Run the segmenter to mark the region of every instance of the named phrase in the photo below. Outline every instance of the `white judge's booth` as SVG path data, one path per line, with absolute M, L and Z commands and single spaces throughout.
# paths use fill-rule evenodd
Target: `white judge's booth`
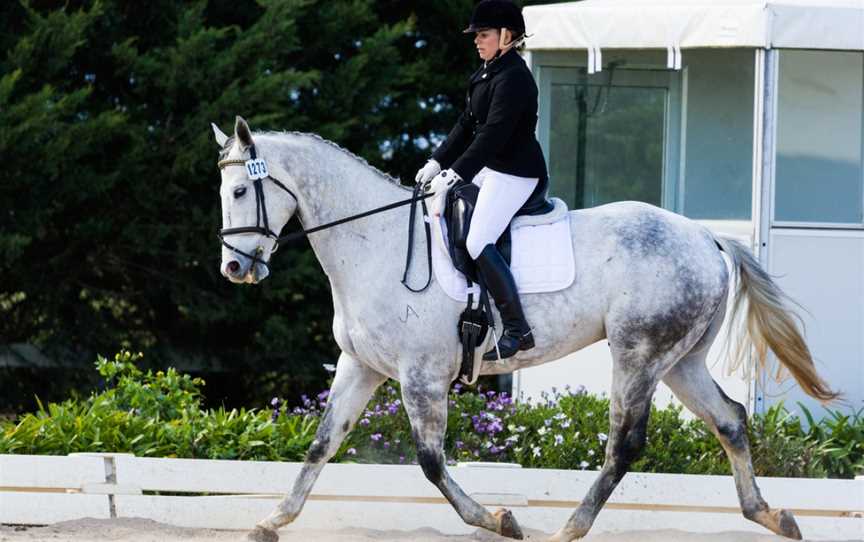
M 538 136 L 549 165 L 552 195 L 563 198 L 573 210 L 620 200 L 644 200 L 699 221 L 718 233 L 729 234 L 748 244 L 782 288 L 802 306 L 798 309 L 806 328 L 806 337 L 821 374 L 847 401 L 833 407 L 855 412 L 864 406 L 864 81 L 864 0 L 588 0 L 526 7 L 523 11 L 530 37 L 524 54 L 541 91 Z M 536 399 L 553 388 L 584 386 L 593 393 L 609 392 L 611 381 L 611 357 L 605 340 L 560 361 L 515 373 L 513 393 Z M 715 378 L 729 395 L 757 413 L 782 400 L 794 412 L 799 401 L 819 417 L 825 412 L 790 380 L 778 385 L 764 374 L 726 376 L 720 353 L 721 334 L 708 360 Z M 661 405 L 669 402 L 672 393 L 661 385 L 656 400 Z

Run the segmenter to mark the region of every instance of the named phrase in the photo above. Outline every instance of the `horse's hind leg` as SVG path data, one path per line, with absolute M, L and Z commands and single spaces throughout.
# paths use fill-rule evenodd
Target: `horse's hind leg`
M 721 443 L 730 461 L 742 511 L 744 516 L 780 535 L 795 539 L 801 539 L 801 533 L 791 512 L 780 509 L 771 509 L 763 499 L 756 484 L 751 458 L 747 433 L 747 413 L 742 405 L 730 399 L 714 381 L 705 365 L 706 349 L 687 355 L 665 375 L 663 380 L 687 408 L 704 420 Z
M 610 432 L 606 447 L 605 462 L 599 475 L 578 508 L 569 519 L 566 525 L 551 538 L 549 542 L 568 542 L 586 535 L 599 512 L 619 482 L 626 473 L 630 465 L 641 453 L 645 444 L 647 423 L 650 411 L 651 398 L 656 388 L 656 378 L 638 370 L 632 370 L 633 365 L 626 363 L 621 364 L 617 358 L 610 397 Z
M 315 439 L 307 452 L 306 458 L 290 495 L 286 496 L 271 515 L 259 523 L 255 530 L 249 535 L 249 539 L 256 542 L 272 542 L 278 540 L 277 529 L 282 526 L 293 521 L 300 512 L 316 480 L 327 461 L 337 452 L 345 437 L 353 426 L 374 392 L 386 377 L 350 357 L 343 353 L 340 357 L 325 409 L 317 430 Z
M 510 512 L 502 509 L 494 514 L 469 497 L 449 475 L 446 469 L 443 448 L 447 419 L 447 397 L 450 380 L 450 375 L 433 375 L 431 371 L 424 371 L 415 367 L 401 378 L 404 406 L 409 417 L 416 446 L 418 461 L 427 479 L 434 484 L 451 504 L 465 523 L 490 530 L 504 536 L 519 539 L 523 538 L 521 530 Z

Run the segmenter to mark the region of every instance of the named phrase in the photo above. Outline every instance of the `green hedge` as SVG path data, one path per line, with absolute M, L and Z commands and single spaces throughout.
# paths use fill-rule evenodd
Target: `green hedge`
M 0 453 L 65 455 L 72 452 L 95 451 L 131 452 L 138 456 L 300 461 L 312 440 L 328 393 L 302 398 L 302 406 L 288 407 L 279 398 L 272 401 L 273 410 L 201 409 L 203 381 L 172 370 L 144 373 L 134 365 L 139 356 L 123 351 L 111 361 L 100 357 L 95 366 L 106 383 L 105 390 L 84 399 L 72 399 L 45 407 L 0 426 Z M 450 461 L 494 461 L 517 462 L 528 468 L 598 469 L 602 464 L 608 429 L 608 399 L 569 389 L 542 397 L 542 403 L 516 403 L 505 393 L 464 389 L 456 384 L 451 392 L 446 453 Z M 820 421 L 809 419 L 806 425 L 779 406 L 752 418 L 749 429 L 756 473 L 765 476 L 829 477 L 850 478 L 864 471 L 864 416 L 832 412 Z M 663 409 L 652 408 L 645 454 L 632 466 L 635 471 L 704 474 L 729 474 L 729 464 L 718 442 L 701 421 L 682 419 L 680 407 L 670 406 Z M 397 384 L 387 384 L 378 391 L 336 456 L 335 461 L 409 463 L 416 460 L 408 421 Z

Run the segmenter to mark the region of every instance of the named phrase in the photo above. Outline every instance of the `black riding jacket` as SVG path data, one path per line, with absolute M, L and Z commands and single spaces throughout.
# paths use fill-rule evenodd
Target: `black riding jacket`
M 524 60 L 512 49 L 475 72 L 469 80 L 466 108 L 444 142 L 436 149 L 432 156 L 444 169 L 451 168 L 464 180 L 469 181 L 484 167 L 515 176 L 539 178 L 537 187 L 517 214 L 535 214 L 547 210 L 548 175 L 541 148 L 535 136 L 538 113 L 538 88 Z

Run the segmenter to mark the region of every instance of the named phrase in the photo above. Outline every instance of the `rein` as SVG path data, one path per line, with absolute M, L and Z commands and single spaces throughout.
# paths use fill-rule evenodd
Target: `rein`
M 282 182 L 270 175 L 265 162 L 257 159 L 256 149 L 253 143 L 250 147 L 250 160 L 238 159 L 225 159 L 217 163 L 220 170 L 230 166 L 244 166 L 249 176 L 260 175 L 252 180 L 256 198 L 256 225 L 220 229 L 217 235 L 223 246 L 236 253 L 263 265 L 269 269 L 268 263 L 261 258 L 264 250 L 261 246 L 257 247 L 254 255 L 244 252 L 225 241 L 225 236 L 253 233 L 259 234 L 274 240 L 274 248 L 271 253 L 275 253 L 279 246 L 316 232 L 407 205 L 411 204 L 408 231 L 409 236 L 405 268 L 401 282 L 409 290 L 416 293 L 424 291 L 431 283 L 432 273 L 431 234 L 428 211 L 425 201 L 435 193 L 420 195 L 422 187 L 419 183 L 414 188 L 412 197 L 307 229 L 303 229 L 286 235 L 280 236 L 270 229 L 262 180 L 269 179 L 299 203 L 299 197 Z M 416 214 L 417 201 L 422 204 L 427 245 L 428 278 L 424 286 L 416 290 L 407 284 L 407 278 L 413 253 L 414 235 L 414 218 Z

